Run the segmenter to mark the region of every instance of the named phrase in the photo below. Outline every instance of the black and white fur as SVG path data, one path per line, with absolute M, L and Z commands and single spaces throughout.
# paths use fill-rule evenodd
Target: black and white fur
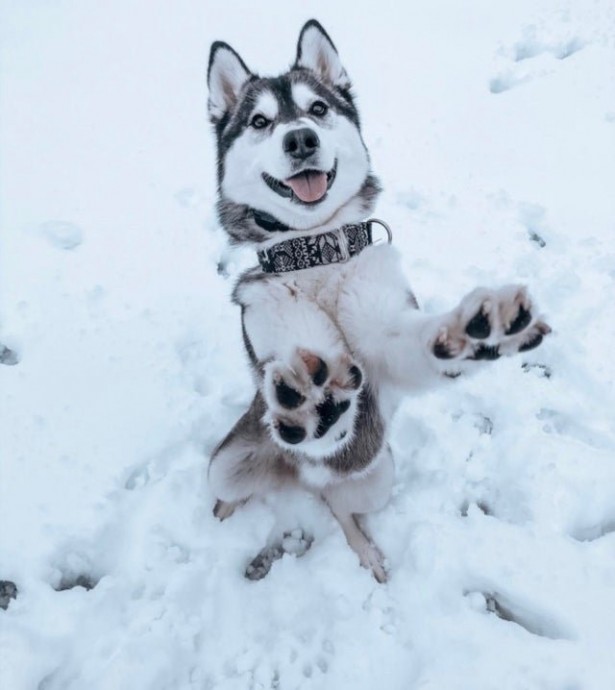
M 512 285 L 497 289 L 476 288 L 453 311 L 437 316 L 420 313 L 393 246 L 382 244 L 368 248 L 348 262 L 281 274 L 267 274 L 255 267 L 239 277 L 233 300 L 240 306 L 244 341 L 258 389 L 250 408 L 214 451 L 208 479 L 218 499 L 214 514 L 223 519 L 248 498 L 297 482 L 322 496 L 341 525 L 350 546 L 379 581 L 387 579 L 382 554 L 361 528 L 356 516 L 381 509 L 389 499 L 394 473 L 392 456 L 386 441 L 386 429 L 404 393 L 432 387 L 491 364 L 492 359 L 537 347 L 550 329 L 537 315 L 536 308 L 524 287 Z M 350 82 L 333 43 L 319 23 L 311 19 L 300 32 L 295 62 L 288 72 L 271 79 L 252 74 L 237 53 L 225 43 L 213 43 L 209 65 L 209 111 L 218 139 L 219 218 L 235 244 L 251 243 L 261 249 L 292 236 L 315 234 L 364 220 L 373 209 L 379 189 L 360 130 L 359 116 L 350 91 Z M 326 194 L 306 203 L 293 192 L 292 177 L 303 172 L 311 179 L 327 180 Z

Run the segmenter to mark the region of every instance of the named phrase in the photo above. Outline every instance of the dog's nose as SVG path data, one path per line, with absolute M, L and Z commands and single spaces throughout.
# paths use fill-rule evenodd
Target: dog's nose
M 284 136 L 283 143 L 284 152 L 296 159 L 300 160 L 304 160 L 317 151 L 320 143 L 316 132 L 309 128 L 302 128 L 290 131 Z

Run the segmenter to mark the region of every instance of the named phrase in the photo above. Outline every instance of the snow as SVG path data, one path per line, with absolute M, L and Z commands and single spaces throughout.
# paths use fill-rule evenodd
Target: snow
M 422 690 L 611 690 L 615 685 L 615 459 L 614 390 L 615 292 L 615 8 L 609 0 L 420 3 L 240 2 L 8 2 L 2 7 L 0 311 L 0 580 L 17 583 L 18 593 L 0 613 L 0 677 L 5 690 L 130 690 L 282 688 Z M 235 276 L 253 257 L 229 251 L 215 217 L 214 141 L 206 120 L 205 67 L 210 41 L 226 39 L 254 69 L 276 73 L 291 61 L 299 28 L 313 15 L 329 30 L 356 88 L 373 165 L 386 187 L 376 213 L 390 224 L 423 309 L 448 309 L 477 284 L 528 283 L 555 331 L 540 349 L 497 364 L 475 378 L 405 402 L 392 427 L 397 476 L 391 503 L 367 522 L 390 563 L 391 582 L 380 586 L 357 563 L 335 522 L 317 501 L 300 492 L 249 503 L 223 524 L 214 520 L 205 474 L 209 453 L 250 401 L 252 386 L 242 349 L 238 313 L 228 300 Z M 259 583 L 243 578 L 244 567 L 272 535 L 301 528 L 315 539 L 303 557 L 285 555 Z

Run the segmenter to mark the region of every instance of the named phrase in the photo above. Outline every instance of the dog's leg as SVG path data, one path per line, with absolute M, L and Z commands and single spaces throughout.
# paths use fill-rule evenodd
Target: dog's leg
M 274 562 L 282 558 L 284 554 L 291 554 L 297 557 L 301 557 L 308 551 L 312 544 L 313 538 L 305 533 L 300 529 L 295 529 L 290 532 L 286 532 L 275 539 L 267 546 L 260 551 L 250 562 L 246 568 L 245 577 L 251 580 L 259 580 L 265 577 L 269 572 Z
M 349 442 L 352 436 L 364 375 L 361 367 L 351 355 L 344 337 L 328 315 L 314 303 L 291 291 L 288 286 L 273 285 L 266 290 L 253 287 L 240 293 L 242 299 L 244 336 L 255 369 L 258 373 L 260 388 L 267 407 L 264 417 L 272 439 L 284 449 L 306 453 L 315 457 L 330 455 Z
M 342 528 L 348 544 L 357 555 L 362 566 L 370 570 L 378 582 L 386 582 L 387 574 L 384 564 L 384 557 L 381 551 L 368 537 L 359 525 L 359 515 L 378 510 L 384 507 L 389 498 L 394 476 L 394 467 L 390 450 L 386 446 L 373 462 L 371 471 L 356 478 L 350 477 L 344 481 L 326 487 L 321 494 Z
M 511 285 L 496 289 L 478 288 L 464 297 L 456 308 L 442 315 L 428 315 L 420 311 L 406 280 L 397 252 L 386 244 L 365 252 L 357 258 L 346 289 L 341 293 L 338 303 L 338 319 L 352 349 L 365 365 L 366 375 L 373 381 L 387 384 L 401 391 L 412 392 L 431 387 L 465 372 L 474 371 L 502 355 L 511 355 L 537 347 L 550 329 L 540 316 L 538 309 L 524 287 Z
M 250 407 L 212 454 L 208 475 L 210 486 L 217 499 L 214 509 L 214 515 L 222 520 L 230 517 L 236 508 L 247 500 L 254 494 L 263 494 L 295 479 L 295 470 L 285 459 L 284 454 L 271 440 L 262 419 L 266 409 L 262 397 L 257 393 Z
M 349 513 L 335 512 L 332 507 L 333 515 L 336 517 L 343 531 L 349 546 L 357 555 L 362 566 L 371 571 L 375 579 L 380 583 L 386 582 L 388 578 L 384 563 L 384 556 L 378 547 L 367 537 L 358 524 L 356 514 Z
M 425 389 L 448 379 L 454 379 L 462 374 L 471 373 L 502 356 L 509 356 L 538 347 L 551 329 L 542 319 L 533 301 L 524 287 L 515 284 L 497 289 L 478 288 L 467 295 L 453 311 L 440 315 L 426 315 L 417 310 L 407 307 L 394 314 L 384 312 L 373 325 L 380 333 L 380 342 L 364 338 L 364 347 L 372 350 L 361 354 L 378 362 L 381 376 L 397 386 L 409 391 Z
M 249 499 L 245 499 L 236 501 L 225 501 L 221 499 L 217 499 L 213 510 L 213 515 L 222 521 L 232 516 L 237 508 L 244 504 Z

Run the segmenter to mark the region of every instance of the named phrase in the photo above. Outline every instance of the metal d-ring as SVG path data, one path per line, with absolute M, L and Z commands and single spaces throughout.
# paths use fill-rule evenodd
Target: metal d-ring
M 379 219 L 372 218 L 367 221 L 369 225 L 370 224 L 378 224 L 384 228 L 387 234 L 388 238 L 388 244 L 392 243 L 393 236 L 392 231 L 389 225 L 385 222 Z

